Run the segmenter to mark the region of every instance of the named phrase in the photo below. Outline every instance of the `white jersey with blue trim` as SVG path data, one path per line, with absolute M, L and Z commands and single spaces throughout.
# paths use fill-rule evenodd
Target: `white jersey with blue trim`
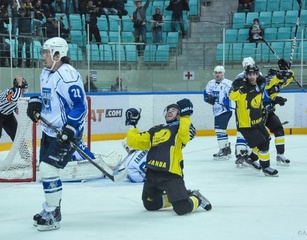
M 128 174 L 127 177 L 131 182 L 138 183 L 143 182 L 145 179 L 145 173 L 146 159 L 148 151 L 143 151 L 133 150 L 126 156 L 124 164 L 126 169 L 128 170 Z
M 53 72 L 46 68 L 43 69 L 40 76 L 42 107 L 41 116 L 44 118 L 59 130 L 61 130 L 66 123 L 76 128 L 78 134 L 83 127 L 85 118 L 87 114 L 87 101 L 82 78 L 79 72 L 69 64 L 63 64 L 57 71 Z M 45 133 L 54 138 L 57 134 L 44 124 L 43 123 L 42 128 Z
M 216 98 L 216 102 L 213 106 L 213 112 L 214 116 L 218 116 L 223 113 L 226 112 L 231 111 L 231 101 L 229 98 L 229 92 L 232 85 L 232 81 L 228 79 L 224 78 L 220 83 L 216 82 L 216 80 L 214 79 L 210 80 L 207 85 L 204 92 L 204 97 L 206 97 L 206 95 L 210 95 Z

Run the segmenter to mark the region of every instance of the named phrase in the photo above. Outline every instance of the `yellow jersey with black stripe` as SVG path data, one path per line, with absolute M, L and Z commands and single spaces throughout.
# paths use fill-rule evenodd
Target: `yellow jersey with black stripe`
M 127 143 L 131 148 L 141 150 L 149 150 L 146 161 L 146 167 L 153 170 L 158 171 L 168 172 L 182 176 L 183 174 L 183 158 L 182 149 L 190 140 L 189 132 L 189 128 L 191 123 L 190 116 L 182 116 L 179 121 L 175 121 L 170 123 L 163 124 L 155 126 L 145 132 L 141 132 L 136 128 L 132 128 L 128 130 L 127 135 Z
M 232 100 L 236 102 L 236 123 L 238 129 L 243 128 L 256 128 L 259 124 L 263 124 L 263 102 L 262 97 L 265 85 L 265 78 L 260 75 L 257 79 L 257 85 L 250 85 L 246 79 L 243 86 L 239 89 L 235 91 L 231 90 L 229 97 Z M 241 90 L 244 89 L 244 91 Z

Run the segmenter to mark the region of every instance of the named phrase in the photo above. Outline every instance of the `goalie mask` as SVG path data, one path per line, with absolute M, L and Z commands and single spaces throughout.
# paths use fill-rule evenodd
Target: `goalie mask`
M 166 122 L 166 123 L 170 123 L 174 121 L 179 120 L 180 113 L 180 109 L 178 105 L 176 104 L 171 104 L 167 106 L 164 110 L 164 115 Z M 175 111 L 178 113 L 174 114 L 174 112 Z

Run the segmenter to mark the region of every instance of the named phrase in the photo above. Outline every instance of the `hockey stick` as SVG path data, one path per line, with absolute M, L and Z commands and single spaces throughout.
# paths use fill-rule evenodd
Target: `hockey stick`
M 262 37 L 261 39 L 263 40 L 263 41 L 274 55 L 277 59 L 278 60 L 280 60 L 280 58 L 276 52 L 275 51 L 266 40 Z M 301 88 L 303 92 L 307 92 L 305 90 L 299 82 L 293 77 L 293 79 L 297 85 Z M 292 43 L 292 47 L 295 47 L 295 43 L 294 46 Z M 290 69 L 290 64 L 288 69 L 289 71 Z
M 281 125 L 285 125 L 289 123 L 289 121 L 285 121 L 281 123 Z
M 294 37 L 292 43 L 290 55 L 289 64 L 289 69 L 290 69 L 292 64 L 294 52 L 297 38 L 298 29 L 300 21 L 301 12 L 302 8 L 302 2 L 301 0 L 297 0 L 298 5 L 299 3 L 299 7 L 298 14 L 296 24 L 294 35 Z
M 76 149 L 76 150 L 83 158 L 87 160 L 103 173 L 105 175 L 109 178 L 114 182 L 118 182 L 123 180 L 127 175 L 127 170 L 125 169 L 119 170 L 119 171 L 114 173 L 114 172 L 104 161 L 100 161 L 102 162 L 104 166 L 103 167 L 99 165 L 80 148 L 77 144 L 72 141 L 70 141 L 71 146 Z M 37 117 L 52 130 L 56 133 L 60 133 L 61 132 L 57 129 L 50 123 L 45 119 L 38 114 L 37 113 Z

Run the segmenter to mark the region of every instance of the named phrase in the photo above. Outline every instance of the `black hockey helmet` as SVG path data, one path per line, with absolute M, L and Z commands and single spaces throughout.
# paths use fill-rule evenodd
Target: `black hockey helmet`
M 178 113 L 177 117 L 180 113 L 180 109 L 178 105 L 174 103 L 175 104 L 171 104 L 167 106 L 166 107 L 163 112 L 164 117 L 166 118 L 166 115 L 169 109 L 172 108 L 178 109 Z
M 28 88 L 28 84 L 26 80 L 23 78 L 22 79 L 22 84 L 21 88 L 25 88 L 26 90 Z M 16 78 L 14 78 L 13 83 L 13 87 L 18 87 L 18 84 Z
M 246 78 L 248 74 L 251 73 L 257 73 L 255 74 L 259 75 L 259 68 L 255 65 L 248 65 L 245 70 L 245 76 Z

